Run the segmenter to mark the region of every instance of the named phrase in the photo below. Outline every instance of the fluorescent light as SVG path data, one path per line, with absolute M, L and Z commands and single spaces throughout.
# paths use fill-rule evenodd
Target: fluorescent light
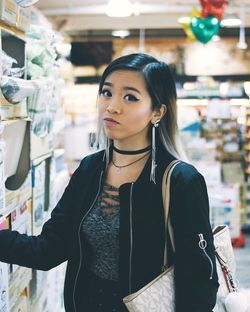
M 178 18 L 178 22 L 181 24 L 186 24 L 190 23 L 190 17 L 188 16 L 183 16 Z
M 121 37 L 119 38 L 124 38 L 130 35 L 130 32 L 127 30 L 115 30 L 113 31 L 112 32 L 112 36 Z
M 233 27 L 240 26 L 241 24 L 241 20 L 239 18 L 235 17 L 226 17 L 228 18 L 223 18 L 225 19 L 221 20 L 220 25 L 224 27 Z
M 133 7 L 132 3 L 128 0 L 110 0 L 107 5 L 107 7 L 106 14 L 111 17 L 127 17 L 133 14 Z

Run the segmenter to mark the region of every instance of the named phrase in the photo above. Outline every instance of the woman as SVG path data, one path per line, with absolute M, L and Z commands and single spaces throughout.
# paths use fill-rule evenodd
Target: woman
M 177 140 L 176 95 L 175 83 L 167 65 L 146 54 L 131 54 L 114 60 L 105 70 L 100 82 L 98 100 L 100 131 L 98 144 L 106 143 L 106 149 L 84 158 L 72 177 L 62 197 L 44 226 L 40 235 L 36 237 L 30 237 L 6 230 L 0 232 L 0 260 L 42 270 L 48 270 L 68 259 L 65 283 L 65 307 L 67 312 L 98 312 L 127 311 L 122 302 L 123 297 L 139 289 L 161 273 L 165 241 L 164 216 L 161 189 L 163 174 L 168 164 L 179 156 Z M 172 252 L 168 238 L 168 263 L 175 264 L 176 312 L 211 312 L 215 304 L 218 285 L 215 263 L 213 238 L 209 222 L 208 199 L 204 179 L 196 169 L 182 161 L 175 169 L 171 179 L 170 216 L 174 231 L 175 253 Z M 207 243 L 205 251 L 199 247 L 200 233 Z

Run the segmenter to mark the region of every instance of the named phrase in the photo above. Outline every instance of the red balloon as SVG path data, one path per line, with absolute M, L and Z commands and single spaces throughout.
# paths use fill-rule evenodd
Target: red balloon
M 214 16 L 218 18 L 220 20 L 223 18 L 225 6 L 227 5 L 228 1 L 226 0 L 200 0 L 201 6 L 202 4 L 202 9 L 201 16 L 205 18 L 206 17 L 210 16 Z

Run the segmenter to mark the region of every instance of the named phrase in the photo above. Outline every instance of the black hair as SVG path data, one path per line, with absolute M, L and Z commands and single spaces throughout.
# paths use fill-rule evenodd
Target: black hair
M 128 55 L 122 56 L 116 59 L 107 66 L 102 75 L 99 86 L 99 95 L 101 94 L 105 80 L 113 72 L 119 70 L 129 70 L 139 72 L 143 75 L 147 90 L 151 98 L 152 104 L 152 110 L 159 110 L 164 103 L 167 108 L 167 112 L 162 118 L 159 124 L 159 132 L 157 135 L 163 145 L 170 153 L 179 158 L 178 144 L 177 135 L 178 131 L 177 120 L 177 96 L 175 82 L 169 66 L 164 62 L 160 61 L 149 55 L 142 53 L 134 53 Z M 103 130 L 101 134 L 105 134 Z

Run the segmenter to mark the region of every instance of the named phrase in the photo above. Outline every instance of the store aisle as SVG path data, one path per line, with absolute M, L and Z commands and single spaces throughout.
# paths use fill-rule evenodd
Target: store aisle
M 235 255 L 237 264 L 237 277 L 239 281 L 239 285 L 241 290 L 247 295 L 249 302 L 249 307 L 247 311 L 248 312 L 250 312 L 250 275 L 249 271 L 250 265 L 250 234 L 249 234 L 247 235 L 246 236 L 246 246 L 242 248 L 234 248 Z

